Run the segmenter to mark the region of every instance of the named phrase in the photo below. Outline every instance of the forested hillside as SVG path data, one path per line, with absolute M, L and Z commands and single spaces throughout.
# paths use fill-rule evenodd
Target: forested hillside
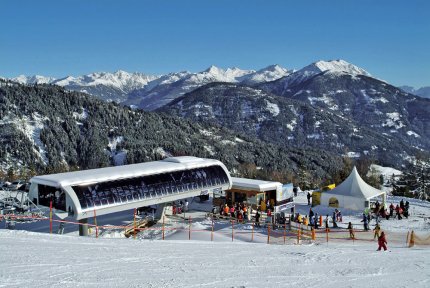
M 269 177 L 286 177 L 293 179 L 305 171 L 309 175 L 309 179 L 325 179 L 338 174 L 342 167 L 342 159 L 320 150 L 314 149 L 285 148 L 223 128 L 163 114 L 134 110 L 112 103 L 108 103 L 82 93 L 67 91 L 60 87 L 47 84 L 29 86 L 3 81 L 0 86 L 0 161 L 2 171 L 14 170 L 31 169 L 39 173 L 52 172 L 101 167 L 117 164 L 134 163 L 159 159 L 172 155 L 189 155 L 219 159 L 224 162 L 232 172 L 247 176 L 251 173 L 262 173 Z

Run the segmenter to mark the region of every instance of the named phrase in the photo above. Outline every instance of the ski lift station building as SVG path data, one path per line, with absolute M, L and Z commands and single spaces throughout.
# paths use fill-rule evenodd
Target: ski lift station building
M 35 204 L 49 207 L 51 202 L 55 212 L 63 218 L 68 216 L 80 221 L 92 217 L 96 212 L 98 216 L 150 205 L 154 205 L 225 190 L 231 188 L 232 182 L 229 172 L 223 163 L 217 160 L 200 158 L 188 156 L 172 157 L 158 161 L 72 172 L 38 176 L 32 177 L 31 182 L 29 197 Z

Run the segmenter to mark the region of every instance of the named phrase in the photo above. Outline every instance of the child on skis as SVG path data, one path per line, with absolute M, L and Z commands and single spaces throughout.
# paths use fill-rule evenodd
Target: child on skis
M 382 231 L 380 236 L 378 238 L 378 247 L 377 251 L 378 251 L 382 250 L 380 249 L 383 248 L 385 252 L 387 249 L 386 245 L 387 243 L 385 236 L 385 233 Z

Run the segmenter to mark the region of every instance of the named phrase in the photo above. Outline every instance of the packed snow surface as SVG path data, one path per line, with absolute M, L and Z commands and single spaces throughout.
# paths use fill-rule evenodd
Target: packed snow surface
M 240 242 L 156 241 L 124 239 L 83 238 L 33 233 L 29 232 L 0 230 L 0 238 L 3 248 L 0 257 L 0 286 L 5 287 L 130 287 L 301 287 L 428 287 L 430 283 L 430 250 L 405 248 L 400 246 L 391 246 L 391 252 L 377 252 L 374 243 L 366 245 L 348 244 L 312 245 L 278 245 L 256 244 Z
M 422 287 L 430 287 L 430 246 L 418 246 L 407 249 L 405 241 L 407 231 L 414 229 L 417 234 L 428 237 L 430 230 L 430 202 L 407 198 L 389 197 L 387 202 L 397 204 L 402 199 L 410 201 L 411 216 L 407 219 L 383 219 L 380 224 L 387 236 L 389 250 L 385 252 L 376 251 L 377 243 L 373 239 L 372 231 L 366 232 L 361 231 L 361 211 L 342 210 L 343 220 L 329 237 L 344 236 L 326 242 L 324 233 L 317 233 L 317 241 L 313 243 L 303 238 L 298 246 L 295 235 L 288 234 L 286 245 L 282 240 L 282 231 L 272 231 L 271 245 L 267 245 L 267 227 L 253 228 L 251 224 L 235 224 L 234 237 L 232 242 L 232 225 L 226 221 L 217 221 L 214 226 L 213 241 L 211 241 L 211 220 L 204 215 L 211 206 L 211 201 L 201 202 L 191 199 L 187 216 L 177 215 L 166 217 L 166 240 L 161 240 L 160 223 L 137 235 L 136 239 L 124 237 L 120 230 L 103 230 L 99 238 L 89 237 L 77 237 L 76 225 L 66 224 L 67 235 L 47 234 L 49 222 L 43 221 L 25 224 L 17 224 L 16 229 L 26 229 L 45 233 L 0 229 L 0 241 L 2 245 L 0 256 L 0 287 L 208 287 Z M 99 225 L 131 225 L 132 211 L 123 212 L 104 216 L 98 220 Z M 300 192 L 295 199 L 296 211 L 304 215 L 309 213 L 305 192 Z M 346 226 L 349 221 L 353 223 L 358 236 L 356 241 L 348 240 Z M 317 206 L 312 209 L 320 215 L 332 214 L 334 208 Z M 380 170 L 389 173 L 387 168 L 381 166 Z M 373 219 L 370 223 L 372 230 L 375 224 Z M 194 220 L 189 225 L 188 216 Z M 254 237 L 251 243 L 251 230 Z

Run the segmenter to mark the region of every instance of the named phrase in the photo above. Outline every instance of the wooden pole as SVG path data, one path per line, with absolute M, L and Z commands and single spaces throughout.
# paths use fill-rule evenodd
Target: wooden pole
M 408 231 L 406 239 L 406 248 L 408 245 L 409 236 L 410 232 Z
M 133 238 L 136 239 L 136 216 L 137 210 L 135 207 L 134 211 L 134 215 L 133 226 L 134 229 L 133 230 Z
M 162 230 L 162 240 L 165 240 L 165 216 L 163 215 Z
M 96 238 L 98 238 L 98 229 L 96 215 L 96 208 L 94 208 L 94 221 L 96 229 Z
M 286 223 L 284 223 L 284 244 L 286 244 Z
M 233 243 L 234 235 L 234 220 L 231 220 L 232 226 L 232 241 Z
M 267 228 L 268 229 L 267 244 L 270 244 L 270 223 Z
M 214 221 L 212 217 L 212 221 L 211 234 L 211 241 L 213 241 L 213 237 L 214 227 Z
M 326 228 L 326 239 L 327 245 L 329 240 L 329 234 L 328 236 L 329 230 L 330 229 Z
M 189 216 L 189 240 L 191 240 L 191 216 Z
M 251 238 L 251 242 L 253 242 L 254 236 L 254 224 L 256 223 L 252 223 L 252 231 Z
M 49 215 L 50 227 L 50 234 L 52 234 L 52 221 L 53 223 L 52 219 L 53 215 L 52 209 L 53 211 L 52 199 L 50 202 L 50 207 L 49 205 L 50 209 L 50 215 L 49 213 L 50 217 Z

